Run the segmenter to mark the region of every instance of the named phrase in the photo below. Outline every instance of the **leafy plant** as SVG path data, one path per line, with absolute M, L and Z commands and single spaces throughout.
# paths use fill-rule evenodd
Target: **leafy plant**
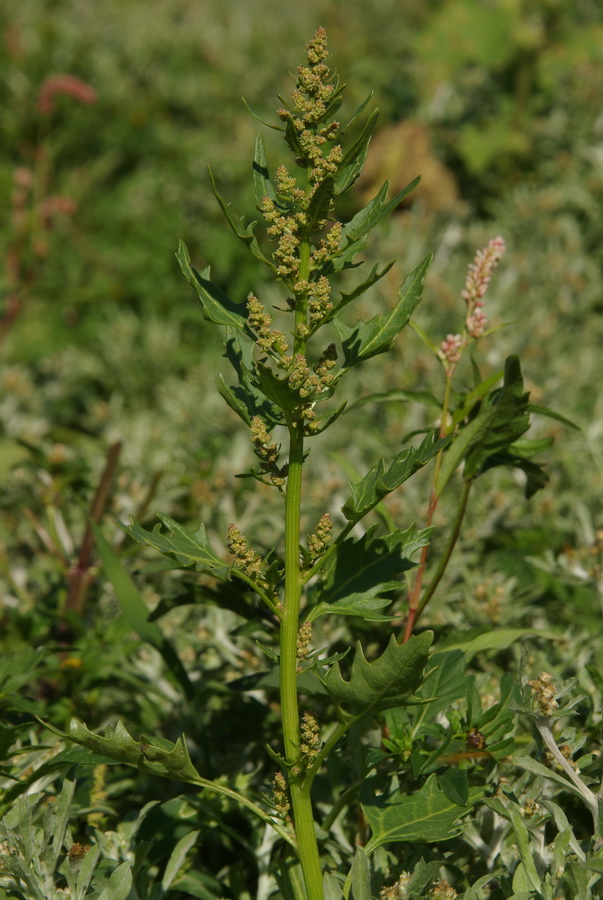
M 533 458 L 551 442 L 525 439 L 532 411 L 517 357 L 508 357 L 503 370 L 483 379 L 473 359 L 471 389 L 457 392 L 452 382 L 460 355 L 485 333 L 483 295 L 505 245 L 497 238 L 475 258 L 463 296 L 467 305 L 464 331 L 435 345 L 424 339 L 444 366 L 444 397 L 415 396 L 439 412 L 440 422 L 416 443 L 380 461 L 352 483 L 338 515 L 324 505 L 312 531 L 306 526 L 305 476 L 308 454 L 320 451 L 319 435 L 336 424 L 347 404 L 333 399 L 351 373 L 391 350 L 420 301 L 431 255 L 420 261 L 402 283 L 393 307 L 365 321 L 346 322 L 347 307 L 382 280 L 394 263 L 374 267 L 363 279 L 356 271 L 369 234 L 412 191 L 417 179 L 390 199 L 387 182 L 364 208 L 345 223 L 337 217 L 338 202 L 360 175 L 376 120 L 374 113 L 361 125 L 364 103 L 343 127 L 336 119 L 345 88 L 327 65 L 326 33 L 319 28 L 309 45 L 289 105 L 283 101 L 277 126 L 295 160 L 297 175 L 281 164 L 271 178 L 263 138 L 257 138 L 252 172 L 256 201 L 274 249 L 220 197 L 212 177 L 216 198 L 235 236 L 274 279 L 283 329 L 255 294 L 240 303 L 213 280 L 209 267 L 198 272 L 184 243 L 177 252 L 182 271 L 199 296 L 206 321 L 225 330 L 225 356 L 235 370 L 234 384 L 219 375 L 218 392 L 247 428 L 257 463 L 245 476 L 258 482 L 262 500 L 280 509 L 281 535 L 268 546 L 230 523 L 223 549 L 217 551 L 203 524 L 193 532 L 165 514 L 151 531 L 136 520 L 122 527 L 127 537 L 168 557 L 165 566 L 199 573 L 183 602 L 198 600 L 217 604 L 241 617 L 240 638 L 253 637 L 265 666 L 228 685 L 214 685 L 216 696 L 259 690 L 267 708 L 278 698 L 278 725 L 264 715 L 267 751 L 236 779 L 205 772 L 202 741 L 212 741 L 212 732 L 200 733 L 211 691 L 189 674 L 161 626 L 147 619 L 139 591 L 99 529 L 92 524 L 101 561 L 118 597 L 126 623 L 160 655 L 198 728 L 194 739 L 141 735 L 137 741 L 121 721 L 99 736 L 78 719 L 56 733 L 82 747 L 68 750 L 63 765 L 129 765 L 141 780 L 150 777 L 181 781 L 189 792 L 177 804 L 193 810 L 197 824 L 171 842 L 167 862 L 158 851 L 161 890 L 142 862 L 147 846 L 142 835 L 132 858 L 120 862 L 101 889 L 103 900 L 119 896 L 159 897 L 172 887 L 197 897 L 219 897 L 220 886 L 198 867 L 187 877 L 187 857 L 203 839 L 204 816 L 209 816 L 255 860 L 256 896 L 266 897 L 277 891 L 284 900 L 369 900 L 381 888 L 384 897 L 454 897 L 448 876 L 475 898 L 492 876 L 471 871 L 455 872 L 453 849 L 471 828 L 466 818 L 484 801 L 500 816 L 485 770 L 474 774 L 464 765 L 476 756 L 495 766 L 513 750 L 512 679 L 502 681 L 499 700 L 484 707 L 467 664 L 478 650 L 507 648 L 525 632 L 511 629 L 432 650 L 433 632 L 415 633 L 417 620 L 437 588 L 458 539 L 472 485 L 488 471 L 501 465 L 522 471 L 528 497 L 545 484 L 543 469 Z M 434 470 L 425 528 L 398 526 L 383 501 L 433 461 Z M 433 515 L 442 494 L 460 469 L 458 512 L 429 585 L 423 588 Z M 58 862 L 67 822 L 62 811 L 56 840 L 38 851 L 49 864 L 37 873 L 41 893 L 54 890 L 55 869 L 72 892 L 85 892 L 99 854 L 96 849 L 78 881 Z M 23 897 L 23 864 L 32 846 L 20 846 L 16 829 L 29 829 L 28 804 L 18 799 L 39 772 L 15 785 L 9 798 L 16 801 L 5 836 L 19 851 L 9 872 L 11 890 Z M 251 896 L 250 874 L 230 861 L 228 887 L 237 898 Z M 524 840 L 515 891 L 541 890 L 527 861 Z M 395 842 L 405 847 L 405 872 L 395 871 L 396 886 L 382 887 L 394 868 L 386 847 Z M 399 638 L 388 605 L 407 594 L 406 628 Z M 360 398 L 362 402 L 400 399 L 400 388 L 384 396 Z M 351 630 L 361 635 L 349 660 Z M 572 842 L 563 832 L 558 854 Z M 345 622 L 344 639 L 336 635 L 339 621 Z M 269 794 L 265 777 L 271 767 L 272 786 Z M 59 809 L 69 806 L 69 787 Z

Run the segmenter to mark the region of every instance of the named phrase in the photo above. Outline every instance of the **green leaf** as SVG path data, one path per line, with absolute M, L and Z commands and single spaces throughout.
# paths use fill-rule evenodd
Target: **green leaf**
M 307 214 L 309 222 L 309 227 L 313 230 L 322 222 L 328 218 L 332 203 L 335 187 L 333 177 L 327 176 L 317 187 L 313 194 L 307 209 Z
M 342 507 L 342 512 L 349 521 L 359 521 L 385 497 L 413 475 L 417 471 L 425 465 L 445 447 L 451 439 L 437 440 L 433 434 L 428 434 L 418 448 L 414 446 L 400 452 L 390 463 L 386 471 L 384 461 L 380 460 L 359 482 L 350 485 L 351 495 Z
M 441 409 L 442 404 L 435 396 L 428 391 L 418 390 L 413 390 L 393 389 L 389 391 L 365 395 L 347 406 L 346 413 L 353 409 L 363 406 L 369 403 L 394 402 L 417 402 L 434 408 Z
M 115 727 L 107 726 L 104 736 L 90 731 L 84 723 L 74 717 L 70 723 L 68 732 L 63 736 L 101 756 L 145 770 L 154 774 L 166 775 L 187 783 L 199 783 L 199 775 L 192 763 L 184 740 L 181 736 L 175 744 L 162 738 L 143 738 L 140 743 L 134 740 L 122 722 L 118 721 Z
M 218 192 L 212 173 L 208 166 L 209 175 L 213 192 L 220 207 L 231 228 L 235 234 L 246 246 L 255 257 L 265 264 L 273 271 L 275 271 L 275 267 L 272 261 L 267 258 L 262 252 L 253 231 L 256 223 L 245 224 L 244 217 L 237 223 L 230 210 L 230 204 L 226 204 L 222 199 Z
M 142 734 L 140 745 L 141 752 L 147 761 L 160 764 L 168 773 L 181 780 L 189 780 L 195 782 L 198 778 L 198 773 L 193 765 L 183 736 L 179 737 L 175 744 L 163 738 L 152 738 Z
M 91 522 L 92 528 L 100 557 L 106 574 L 112 584 L 125 621 L 138 635 L 141 639 L 157 649 L 164 659 L 174 677 L 180 685 L 189 699 L 195 696 L 195 690 L 179 657 L 172 645 L 155 622 L 149 621 L 149 611 L 135 584 L 96 524 Z
M 319 327 L 336 317 L 342 308 L 364 293 L 388 273 L 396 261 L 392 261 L 379 270 L 378 265 L 375 265 L 367 278 L 349 293 L 341 292 L 342 299 L 321 321 L 317 327 Z M 326 273 L 330 272 L 330 266 L 328 262 L 322 270 Z
M 227 387 L 223 379 L 218 378 L 218 390 L 232 409 L 249 425 L 253 417 L 257 415 L 265 421 L 278 425 L 285 425 L 285 420 L 278 406 L 268 401 L 261 391 L 256 388 L 254 374 L 256 367 L 254 356 L 254 343 L 239 332 L 233 332 L 226 341 L 225 355 L 233 367 L 238 377 L 239 386 Z
M 161 887 L 163 891 L 168 891 L 173 882 L 185 863 L 187 854 L 191 848 L 195 846 L 201 831 L 192 831 L 185 835 L 178 841 L 171 854 L 166 866 L 161 882 Z
M 358 720 L 392 707 L 402 705 L 409 700 L 423 680 L 423 672 L 433 638 L 432 631 L 411 638 L 406 644 L 398 644 L 393 634 L 384 653 L 374 661 L 367 662 L 361 644 L 357 643 L 349 681 L 342 677 L 338 661 L 320 679 L 338 710 L 343 720 Z
M 419 183 L 421 178 L 417 177 L 389 201 L 385 201 L 390 188 L 387 180 L 378 193 L 363 210 L 359 211 L 343 228 L 342 237 L 352 244 L 357 242 L 366 235 L 384 218 L 388 216 Z
M 210 278 L 211 271 L 209 266 L 201 273 L 191 266 L 189 251 L 183 241 L 180 241 L 176 255 L 182 271 L 189 282 L 195 289 L 203 306 L 203 314 L 205 319 L 213 323 L 246 331 L 247 327 L 247 311 L 246 307 L 233 301 L 212 282 Z
M 451 839 L 462 833 L 464 826 L 459 820 L 469 813 L 484 792 L 484 788 L 470 788 L 467 804 L 460 806 L 449 799 L 439 786 L 435 775 L 431 775 L 421 789 L 410 795 L 397 793 L 387 796 L 376 796 L 372 788 L 374 778 L 367 779 L 361 790 L 362 807 L 372 830 L 372 835 L 364 850 L 369 855 L 378 847 L 389 842 L 435 842 Z
M 395 307 L 388 313 L 375 315 L 368 323 L 358 321 L 353 328 L 349 328 L 338 318 L 334 320 L 334 326 L 340 337 L 344 354 L 344 366 L 346 370 L 359 363 L 389 350 L 399 333 L 406 327 L 412 313 L 420 301 L 426 275 L 432 258 L 430 253 L 405 280 L 399 291 L 399 298 Z
M 339 883 L 335 877 L 326 871 L 323 876 L 323 884 L 324 900 L 343 900 L 344 896 Z M 298 896 L 305 896 L 305 890 L 304 893 Z
M 196 532 L 188 531 L 168 516 L 156 514 L 162 524 L 157 524 L 152 531 L 148 531 L 132 518 L 129 527 L 118 521 L 118 526 L 137 542 L 152 547 L 167 556 L 175 558 L 179 564 L 185 567 L 194 566 L 195 570 L 225 580 L 229 580 L 231 567 L 223 562 L 212 550 L 206 536 L 205 528 L 202 524 Z M 163 524 L 172 536 L 165 535 L 160 531 Z
M 111 875 L 108 883 L 99 896 L 97 900 L 126 900 L 130 892 L 132 884 L 131 862 L 124 862 L 115 869 Z
M 439 787 L 450 800 L 459 806 L 464 806 L 467 804 L 469 795 L 469 787 L 467 770 L 451 767 L 437 777 Z
M 457 466 L 464 460 L 463 478 L 468 481 L 496 465 L 518 465 L 525 470 L 530 465 L 511 452 L 513 445 L 529 427 L 529 394 L 523 392 L 523 380 L 517 356 L 509 356 L 505 363 L 503 387 L 491 392 L 484 400 L 478 413 L 466 426 L 462 427 L 452 446 L 445 455 L 436 486 L 436 493 L 440 495 Z M 537 481 L 535 472 L 531 470 L 532 481 L 527 490 L 535 486 Z
M 253 167 L 254 190 L 256 202 L 259 206 L 266 196 L 277 203 L 277 198 L 275 190 L 270 178 L 263 136 L 261 134 L 256 137 Z
M 410 559 L 411 554 L 428 543 L 431 528 L 420 531 L 413 525 L 405 531 L 374 537 L 375 526 L 357 540 L 350 538 L 339 545 L 323 572 L 323 581 L 319 589 L 320 604 L 312 610 L 307 620 L 312 621 L 320 615 L 334 613 L 361 616 L 371 621 L 382 621 L 392 617 L 365 615 L 384 606 L 390 601 L 381 595 L 394 590 L 400 590 L 401 584 L 393 578 L 416 565 Z
M 331 603 L 321 601 L 313 608 L 307 618 L 307 622 L 312 622 L 323 615 L 330 614 L 355 616 L 369 622 L 388 622 L 399 616 L 399 612 L 391 615 L 380 614 L 379 610 L 390 604 L 392 599 L 381 596 L 382 592 L 400 588 L 400 582 L 393 581 L 390 587 L 378 585 L 362 594 L 352 594 L 338 601 Z
M 518 356 L 509 356 L 505 362 L 504 382 L 502 388 L 489 396 L 484 413 L 484 429 L 478 440 L 473 443 L 465 457 L 465 480 L 476 476 L 484 466 L 489 456 L 496 452 L 507 448 L 517 440 L 529 427 L 528 399 L 530 395 L 523 392 L 523 381 Z
M 494 880 L 496 876 L 493 874 L 488 874 L 480 878 L 466 890 L 463 896 L 464 900 L 480 900 L 481 897 L 481 889 Z M 479 890 L 480 894 L 477 894 Z
M 538 404 L 530 403 L 529 406 L 529 411 L 556 420 L 570 428 L 580 431 L 581 430 L 580 426 L 576 425 L 573 421 L 562 415 L 544 406 Z
M 351 147 L 347 150 L 339 167 L 335 180 L 335 188 L 337 196 L 341 195 L 352 186 L 362 171 L 366 158 L 371 137 L 374 131 L 379 113 L 375 109 L 366 122 L 360 135 Z
M 500 629 L 490 629 L 484 632 L 473 629 L 463 632 L 457 632 L 448 641 L 445 637 L 439 645 L 442 650 L 447 652 L 458 649 L 462 650 L 467 662 L 478 653 L 491 650 L 497 651 L 507 649 L 515 642 L 523 637 L 534 636 L 544 640 L 561 640 L 564 635 L 551 629 L 544 630 L 527 628 L 502 628 Z
M 362 847 L 356 846 L 355 852 L 351 868 L 351 890 L 353 900 L 371 900 L 370 877 L 370 871 L 368 858 Z
M 513 886 L 513 891 L 540 891 L 542 887 L 541 881 L 536 868 L 530 846 L 530 833 L 515 804 L 511 804 L 509 808 L 510 819 L 512 824 L 521 861 L 514 873 Z

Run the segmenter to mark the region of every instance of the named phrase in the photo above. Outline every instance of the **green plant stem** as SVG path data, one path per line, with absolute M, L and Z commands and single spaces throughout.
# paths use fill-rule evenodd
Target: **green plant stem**
M 466 512 L 469 496 L 474 479 L 463 481 L 463 486 L 460 501 L 450 535 L 433 577 L 422 599 L 417 611 L 415 619 L 415 624 L 437 588 L 443 576 L 459 537 L 462 524 Z
M 280 643 L 280 690 L 282 723 L 286 763 L 294 767 L 300 762 L 300 735 L 297 684 L 297 639 L 299 623 L 301 588 L 299 547 L 300 539 L 300 516 L 303 458 L 304 452 L 302 426 L 289 423 L 290 445 L 285 514 L 285 585 L 284 608 L 282 613 Z M 315 832 L 310 792 L 312 781 L 303 779 L 292 772 L 290 776 L 290 791 L 298 854 L 305 881 L 308 900 L 323 900 L 322 874 Z
M 429 550 L 428 543 L 422 549 L 419 563 L 414 582 L 409 597 L 409 608 L 402 643 L 406 643 L 412 635 L 418 617 L 425 605 L 426 601 L 422 603 L 420 601 Z M 443 451 L 440 451 L 436 458 L 430 493 L 430 497 L 426 521 L 426 527 L 430 527 L 440 498 L 436 488 L 443 459 Z M 446 375 L 445 390 L 440 419 L 439 437 L 444 439 L 449 433 L 449 409 L 452 386 L 452 380 L 453 370 Z

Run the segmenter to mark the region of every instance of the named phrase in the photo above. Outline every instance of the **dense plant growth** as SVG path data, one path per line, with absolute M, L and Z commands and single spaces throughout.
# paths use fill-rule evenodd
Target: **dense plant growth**
M 5 665 L 3 688 L 9 717 L 0 734 L 6 755 L 1 884 L 7 897 L 231 897 L 335 898 L 408 897 L 596 897 L 602 869 L 600 759 L 594 740 L 601 716 L 596 648 L 576 636 L 573 682 L 549 663 L 547 646 L 563 637 L 530 603 L 549 589 L 561 606 L 570 591 L 586 623 L 593 616 L 592 561 L 602 542 L 594 530 L 583 562 L 553 555 L 541 564 L 541 584 L 503 559 L 517 544 L 506 516 L 518 481 L 529 499 L 547 482 L 536 456 L 551 446 L 551 437 L 526 437 L 533 411 L 570 423 L 529 400 L 517 355 L 492 372 L 476 352 L 491 330 L 483 298 L 505 247 L 501 238 L 490 239 L 469 267 L 462 296 L 439 331 L 412 322 L 416 353 L 430 355 L 443 375 L 430 391 L 407 383 L 396 340 L 419 304 L 432 256 L 416 261 L 391 302 L 392 262 L 359 269 L 358 253 L 375 254 L 369 234 L 409 196 L 416 180 L 389 198 L 387 182 L 363 209 L 339 217 L 362 170 L 376 118 L 363 104 L 343 127 L 336 119 L 345 89 L 328 66 L 325 32 L 320 28 L 309 45 L 290 101 L 283 104 L 273 128 L 283 136 L 294 161 L 271 174 L 263 138 L 256 139 L 252 185 L 266 231 L 237 217 L 212 186 L 231 229 L 264 275 L 250 275 L 245 299 L 194 266 L 184 244 L 177 253 L 181 268 L 199 296 L 205 321 L 220 330 L 235 380 L 219 375 L 219 394 L 244 425 L 245 441 L 222 454 L 200 453 L 201 477 L 191 485 L 208 518 L 191 529 L 169 515 L 151 529 L 147 511 L 160 479 L 132 493 L 135 518 L 117 538 L 108 526 L 100 530 L 122 448 L 114 442 L 94 483 L 82 455 L 56 450 L 54 459 L 30 443 L 31 469 L 45 488 L 44 515 L 28 514 L 45 552 L 40 570 L 45 603 L 35 616 L 26 608 L 36 585 L 9 570 L 23 608 L 6 619 L 19 650 Z M 498 508 L 483 517 L 481 561 L 472 560 L 470 544 L 454 556 L 463 529 L 488 506 L 480 486 L 495 478 Z M 140 557 L 137 543 L 157 551 L 133 578 L 117 555 Z M 395 381 L 370 390 L 374 369 L 390 357 Z M 412 402 L 420 410 L 408 436 L 393 411 Z M 251 450 L 257 462 L 231 490 L 223 471 L 239 472 Z M 195 401 L 185 402 L 182 422 L 196 435 L 208 430 L 189 425 Z M 48 722 L 59 743 L 30 724 L 37 713 Z M 93 566 L 96 551 L 112 590 L 104 589 Z M 194 369 L 188 388 L 207 390 L 207 378 Z M 383 306 L 371 314 L 363 296 L 368 290 Z M 17 329 L 21 310 L 18 301 L 5 324 Z M 499 572 L 491 576 L 487 558 L 499 554 Z M 84 486 L 91 496 L 87 515 L 79 499 Z M 380 444 L 377 459 L 364 462 L 371 444 Z M 372 409 L 383 430 L 366 427 Z M 226 448 L 223 431 L 208 438 Z M 447 522 L 433 530 L 444 507 Z M 351 478 L 347 489 L 336 466 Z

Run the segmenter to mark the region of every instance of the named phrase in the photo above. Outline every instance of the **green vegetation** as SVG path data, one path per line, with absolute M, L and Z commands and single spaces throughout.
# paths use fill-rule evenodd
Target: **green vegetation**
M 285 18 L 279 5 L 181 2 L 102 4 L 26 0 L 0 12 L 4 82 L 0 176 L 6 195 L 0 456 L 1 699 L 0 898 L 365 900 L 415 898 L 587 900 L 601 896 L 603 805 L 600 741 L 603 677 L 600 381 L 603 165 L 599 88 L 603 71 L 603 13 L 594 2 L 443 0 L 401 10 L 393 3 L 294 7 Z M 293 66 L 313 33 L 301 70 Z

